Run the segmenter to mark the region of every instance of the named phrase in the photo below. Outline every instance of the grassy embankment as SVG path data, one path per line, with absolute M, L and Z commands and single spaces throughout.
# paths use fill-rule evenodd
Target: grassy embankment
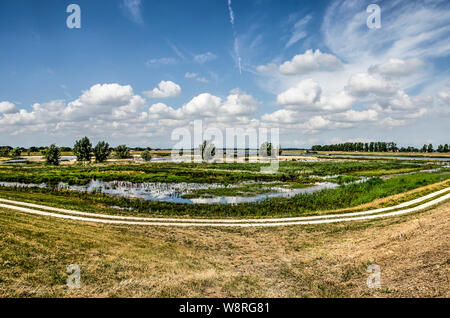
M 450 202 L 425 212 L 399 217 L 370 221 L 310 226 L 298 226 L 259 229 L 169 228 L 95 225 L 35 216 L 0 208 L 0 297 L 381 297 L 449 297 L 448 276 L 450 229 Z M 370 263 L 381 266 L 381 290 L 369 290 L 365 282 L 369 274 L 365 271 Z M 66 285 L 68 264 L 78 264 L 81 269 L 81 289 L 68 289 Z

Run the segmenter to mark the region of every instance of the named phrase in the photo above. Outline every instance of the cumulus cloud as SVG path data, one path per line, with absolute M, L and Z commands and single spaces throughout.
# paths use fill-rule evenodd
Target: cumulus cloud
M 183 114 L 180 108 L 176 110 L 171 107 L 170 107 L 163 103 L 156 103 L 158 104 L 154 104 L 150 107 L 148 112 L 149 118 L 156 119 L 181 119 L 183 118 Z
M 315 71 L 322 69 L 334 69 L 339 68 L 342 64 L 340 60 L 335 56 L 330 54 L 324 53 L 317 49 L 315 52 L 308 50 L 303 54 L 296 55 L 291 61 L 287 61 L 283 63 L 280 67 L 280 73 L 287 75 L 296 75 L 303 74 Z
M 329 128 L 331 124 L 331 121 L 321 116 L 315 116 L 311 118 L 307 121 L 307 122 L 301 125 L 301 126 L 304 130 L 306 133 L 314 133 L 322 129 Z
M 343 110 L 349 108 L 355 101 L 355 99 L 344 91 L 343 91 L 331 96 L 326 96 L 322 94 L 322 87 L 315 81 L 311 79 L 307 79 L 301 81 L 295 86 L 283 92 L 277 96 L 277 104 L 281 106 L 287 106 L 293 108 L 298 108 L 306 110 L 317 110 L 328 111 Z
M 378 119 L 378 114 L 375 110 L 371 109 L 363 111 L 357 111 L 352 109 L 345 112 L 334 114 L 333 119 L 346 122 L 351 122 L 370 121 L 374 121 Z
M 296 123 L 298 120 L 298 114 L 296 111 L 292 110 L 285 109 L 281 109 L 269 114 L 264 114 L 261 118 L 264 122 L 277 123 L 283 124 L 292 123 Z
M 164 98 L 175 97 L 181 94 L 181 87 L 177 84 L 171 81 L 161 81 L 158 85 L 158 87 L 150 91 L 144 91 L 143 93 L 146 97 L 151 98 Z
M 195 97 L 189 102 L 183 106 L 183 112 L 189 115 L 209 116 L 211 117 L 216 115 L 219 108 L 221 104 L 221 98 L 215 96 L 208 93 L 204 93 Z
M 311 79 L 307 79 L 299 82 L 296 86 L 289 89 L 283 92 L 277 96 L 277 105 L 312 105 L 320 101 L 322 90 L 321 86 L 318 83 Z
M 363 73 L 359 73 L 351 76 L 346 87 L 347 91 L 356 96 L 361 97 L 367 96 L 371 94 L 380 95 L 391 95 L 396 92 L 396 88 L 394 87 L 383 78 L 374 74 Z
M 258 105 L 259 103 L 250 95 L 237 89 L 233 89 L 230 93 L 226 100 L 224 102 L 221 108 L 226 114 L 233 116 L 241 116 L 253 114 L 257 111 Z
M 247 120 L 246 117 L 256 112 L 259 104 L 252 96 L 237 89 L 233 89 L 225 100 L 217 96 L 207 93 L 203 93 L 196 96 L 191 100 L 180 108 L 175 109 L 164 104 L 160 103 L 152 105 L 149 110 L 149 118 L 168 119 L 181 119 L 208 118 L 217 121 L 232 121 L 237 119 L 240 120 Z
M 403 60 L 395 58 L 393 58 L 382 64 L 378 64 L 374 65 L 369 68 L 369 73 L 377 73 L 387 77 L 401 77 L 408 76 L 412 74 L 416 71 L 418 67 L 422 66 L 424 63 L 420 59 L 416 58 L 412 58 L 407 60 Z
M 16 108 L 15 104 L 12 103 L 7 101 L 2 101 L 4 102 L 0 102 L 0 114 L 9 114 L 18 112 L 17 108 Z
M 0 120 L 0 130 L 14 134 L 29 133 L 34 131 L 47 132 L 60 132 L 64 130 L 67 133 L 76 133 L 87 130 L 102 130 L 120 121 L 124 123 L 136 117 L 139 112 L 145 105 L 144 99 L 138 95 L 134 95 L 132 88 L 128 85 L 123 86 L 118 84 L 97 84 L 82 93 L 80 97 L 68 103 L 61 100 L 52 101 L 47 103 L 36 103 L 31 106 L 31 110 L 21 109 L 13 113 L 5 114 Z

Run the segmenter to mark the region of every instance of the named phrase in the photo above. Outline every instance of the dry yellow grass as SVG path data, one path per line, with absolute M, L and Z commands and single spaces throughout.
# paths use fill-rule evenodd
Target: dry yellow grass
M 359 297 L 364 296 L 411 297 L 450 297 L 449 284 L 450 201 L 431 210 L 413 215 L 375 221 L 314 226 L 296 226 L 268 229 L 207 229 L 110 226 L 78 223 L 28 215 L 0 209 L 0 297 L 37 297 L 41 296 L 78 297 L 122 296 L 127 297 Z M 380 265 L 382 270 L 382 290 L 370 291 L 366 285 L 366 267 L 373 263 Z M 82 289 L 68 290 L 65 283 L 68 264 L 79 264 L 82 272 Z

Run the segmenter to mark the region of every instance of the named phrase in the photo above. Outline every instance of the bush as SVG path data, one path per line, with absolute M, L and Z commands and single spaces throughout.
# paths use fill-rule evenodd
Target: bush
M 148 162 L 151 161 L 152 157 L 150 151 L 146 150 L 145 151 L 141 153 L 141 157 L 143 160 Z
M 107 142 L 101 141 L 94 147 L 93 151 L 97 162 L 102 162 L 106 161 L 112 150 Z
M 87 137 L 85 137 L 80 140 L 76 141 L 73 151 L 74 155 L 77 157 L 77 161 L 90 161 L 91 159 L 92 145 L 90 141 Z
M 51 165 L 55 165 L 55 166 L 59 165 L 60 161 L 61 153 L 60 149 L 54 144 L 53 143 L 50 147 L 44 150 L 42 150 L 42 152 L 45 158 L 46 164 Z
M 16 158 L 20 157 L 22 150 L 21 152 L 21 148 L 15 148 L 10 151 L 10 156 L 14 158 Z
M 115 148 L 116 158 L 120 159 L 124 159 L 131 158 L 130 149 L 125 145 L 119 145 L 119 146 Z

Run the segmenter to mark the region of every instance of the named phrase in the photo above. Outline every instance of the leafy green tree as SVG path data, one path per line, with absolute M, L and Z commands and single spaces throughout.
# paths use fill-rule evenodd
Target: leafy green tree
M 76 141 L 73 150 L 74 155 L 77 157 L 77 161 L 90 161 L 91 159 L 92 145 L 88 137 L 85 137 L 80 140 Z
M 449 152 L 449 146 L 450 145 L 446 144 L 445 143 L 443 151 L 446 153 Z
M 444 151 L 444 147 L 441 143 L 438 147 L 437 151 L 440 153 L 443 153 Z
M 61 156 L 61 152 L 59 148 L 54 144 L 51 145 L 51 146 L 41 151 L 44 156 L 46 164 L 51 165 L 55 165 L 55 166 L 59 165 Z
M 110 154 L 111 154 L 112 150 L 107 142 L 103 141 L 101 141 L 94 147 L 93 151 L 97 162 L 101 163 L 106 161 Z
M 130 149 L 125 145 L 120 145 L 115 148 L 115 150 L 116 158 L 121 159 L 126 159 L 131 158 Z
M 21 152 L 21 148 L 15 148 L 10 151 L 10 156 L 14 158 L 16 158 L 20 157 L 22 150 Z
M 141 157 L 144 161 L 149 162 L 151 161 L 152 157 L 151 153 L 149 152 L 151 151 L 146 150 L 141 153 Z
M 435 152 L 434 151 L 434 149 L 432 144 L 429 144 L 427 150 L 429 153 Z

